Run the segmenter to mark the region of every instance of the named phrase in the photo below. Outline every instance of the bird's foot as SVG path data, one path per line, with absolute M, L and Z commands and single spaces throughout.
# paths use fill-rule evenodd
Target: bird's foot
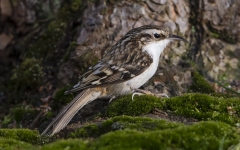
M 132 94 L 132 100 L 134 100 L 134 96 L 137 95 L 141 96 L 139 95 L 145 95 L 143 93 L 135 92 Z
M 132 89 L 135 91 L 132 95 L 132 100 L 133 100 L 135 95 L 146 95 L 144 94 L 149 95 L 150 95 L 158 97 L 165 97 L 169 98 L 169 96 L 167 94 L 163 93 L 159 94 L 155 94 L 149 91 L 140 89 Z

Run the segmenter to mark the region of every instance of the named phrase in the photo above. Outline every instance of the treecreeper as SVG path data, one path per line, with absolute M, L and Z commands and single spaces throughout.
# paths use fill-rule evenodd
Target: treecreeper
M 89 68 L 85 74 L 83 74 L 80 82 L 64 93 L 67 94 L 73 92 L 78 92 L 74 99 L 66 106 L 60 112 L 47 127 L 43 132 L 42 135 L 46 134 L 53 135 L 63 129 L 70 121 L 73 117 L 82 107 L 91 102 L 99 98 L 111 98 L 132 93 L 142 86 L 145 83 L 154 75 L 157 70 L 161 53 L 162 53 L 165 48 L 171 41 L 178 40 L 185 42 L 187 42 L 187 40 L 183 38 L 176 35 L 171 34 L 168 28 L 162 26 L 150 25 L 145 25 L 131 30 L 122 38 L 114 45 L 111 48 L 95 66 Z

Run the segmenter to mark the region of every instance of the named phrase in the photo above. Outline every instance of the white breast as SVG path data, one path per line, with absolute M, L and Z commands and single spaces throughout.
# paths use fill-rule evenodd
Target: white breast
M 143 52 L 146 52 L 152 57 L 153 61 L 152 63 L 144 72 L 128 81 L 127 80 L 127 85 L 129 85 L 133 88 L 138 88 L 142 86 L 145 83 L 154 75 L 157 70 L 159 61 L 160 54 L 162 53 L 164 49 L 170 41 L 171 40 L 166 39 L 164 40 L 157 42 L 146 45 L 143 49 Z

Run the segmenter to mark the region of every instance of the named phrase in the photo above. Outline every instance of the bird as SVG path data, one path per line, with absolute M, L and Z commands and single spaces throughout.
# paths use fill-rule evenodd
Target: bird
M 60 131 L 69 123 L 74 116 L 82 107 L 95 100 L 101 98 L 109 98 L 109 99 L 124 95 L 131 94 L 135 90 L 139 88 L 145 83 L 154 75 L 157 70 L 161 53 L 162 53 L 167 45 L 172 41 L 176 40 L 185 42 L 189 42 L 185 39 L 171 33 L 168 27 L 164 26 L 152 25 L 144 25 L 144 26 L 133 28 L 114 45 L 110 49 L 102 58 L 97 64 L 91 67 L 82 75 L 80 80 L 77 84 L 64 93 L 66 94 L 74 92 L 78 92 L 78 93 L 69 104 L 67 104 L 53 120 L 42 133 L 42 136 L 46 134 L 51 136 Z

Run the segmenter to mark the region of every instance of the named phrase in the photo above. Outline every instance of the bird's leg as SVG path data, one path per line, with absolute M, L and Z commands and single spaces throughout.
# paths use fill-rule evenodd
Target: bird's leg
M 129 86 L 130 90 L 133 91 L 132 96 L 132 100 L 133 100 L 135 95 L 145 95 L 141 92 L 133 92 L 136 91 L 131 85 L 127 83 L 127 86 Z
M 161 93 L 159 94 L 153 94 L 157 97 L 165 97 L 169 98 L 169 96 L 165 93 Z
M 132 95 L 132 100 L 133 100 L 135 95 L 142 95 L 147 94 L 145 95 L 150 95 L 158 97 L 165 97 L 169 98 L 169 96 L 168 95 L 164 93 L 158 94 L 153 94 L 152 92 L 145 90 L 133 88 L 132 87 L 130 84 L 126 84 L 130 87 L 131 91 L 134 91 Z
M 145 95 L 150 95 L 158 97 L 165 97 L 169 98 L 169 97 L 167 94 L 163 93 L 159 94 L 155 94 L 149 91 L 140 89 L 134 89 L 132 90 L 137 91 L 133 93 L 132 96 L 132 101 L 135 95 L 142 95 L 147 94 Z
M 148 95 L 155 95 L 151 92 L 146 90 L 140 89 L 134 89 L 134 91 L 142 93 Z

